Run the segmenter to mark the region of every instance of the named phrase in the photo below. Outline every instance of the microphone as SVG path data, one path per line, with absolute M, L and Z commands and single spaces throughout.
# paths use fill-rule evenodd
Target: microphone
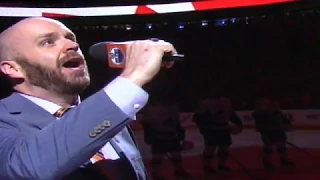
M 93 45 L 89 48 L 89 55 L 93 58 L 97 60 L 105 62 L 106 61 L 108 61 L 108 64 L 110 68 L 124 68 L 125 66 L 126 52 L 127 45 L 126 47 L 126 42 L 100 42 Z M 177 54 L 165 53 L 162 58 L 162 61 L 172 61 L 176 62 L 181 61 L 183 60 L 184 56 L 183 54 Z

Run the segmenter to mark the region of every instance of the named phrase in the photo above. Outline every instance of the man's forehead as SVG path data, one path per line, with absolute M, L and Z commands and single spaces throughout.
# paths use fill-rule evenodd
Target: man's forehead
M 16 24 L 16 28 L 23 33 L 28 33 L 29 35 L 33 35 L 35 36 L 47 33 L 58 32 L 70 32 L 70 30 L 62 23 L 58 21 L 52 19 L 44 18 L 30 18 L 23 20 Z
M 27 18 L 17 23 L 17 25 L 21 24 L 24 25 L 49 25 L 65 27 L 65 25 L 59 21 L 52 19 L 40 17 L 35 17 L 31 18 Z

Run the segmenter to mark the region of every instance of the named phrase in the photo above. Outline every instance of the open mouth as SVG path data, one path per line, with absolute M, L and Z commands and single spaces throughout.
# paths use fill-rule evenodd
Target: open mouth
M 75 58 L 71 59 L 64 63 L 63 66 L 65 68 L 77 68 L 83 65 L 84 64 L 82 59 L 80 58 Z

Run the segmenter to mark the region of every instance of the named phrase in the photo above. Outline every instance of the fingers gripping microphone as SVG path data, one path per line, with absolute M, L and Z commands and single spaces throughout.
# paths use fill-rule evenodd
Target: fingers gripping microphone
M 127 46 L 125 43 L 113 42 L 101 42 L 91 46 L 89 49 L 89 55 L 93 58 L 97 60 L 105 62 L 106 61 L 107 61 L 110 68 L 124 68 L 125 64 L 126 56 L 126 50 Z M 175 61 L 173 62 L 182 61 L 184 57 L 184 55 L 182 54 L 177 54 L 165 53 L 162 58 L 162 61 Z

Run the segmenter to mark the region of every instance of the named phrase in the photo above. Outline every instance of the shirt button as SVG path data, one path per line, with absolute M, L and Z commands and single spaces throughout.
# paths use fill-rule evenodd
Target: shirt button
M 140 105 L 138 104 L 134 104 L 134 109 L 139 109 L 140 107 Z
M 114 138 L 114 140 L 117 144 L 118 143 L 120 142 L 118 138 Z

